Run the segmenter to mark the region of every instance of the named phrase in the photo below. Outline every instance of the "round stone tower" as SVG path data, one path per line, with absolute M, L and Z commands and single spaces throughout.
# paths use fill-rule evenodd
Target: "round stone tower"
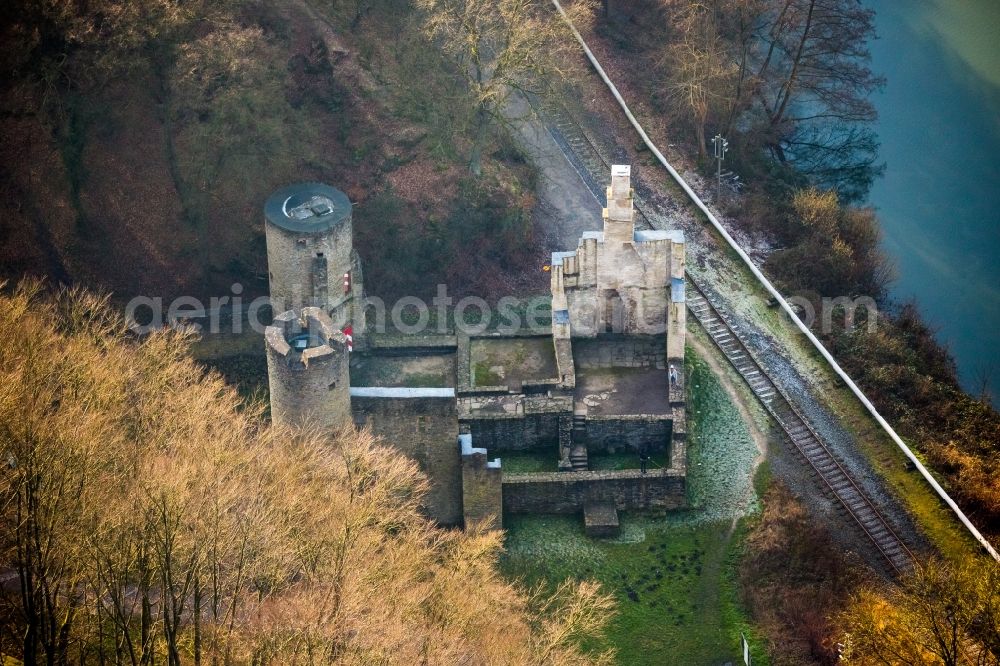
M 294 311 L 287 311 L 275 317 L 273 323 L 266 328 L 265 335 L 272 421 L 279 424 L 296 425 L 316 425 L 326 430 L 335 430 L 352 424 L 347 339 L 323 310 L 316 307 L 306 307 L 298 314 Z
M 352 206 L 346 195 L 338 189 L 319 183 L 302 183 L 280 189 L 267 200 L 265 207 L 265 223 L 270 294 L 275 312 L 306 307 L 321 307 L 328 313 L 339 327 L 355 324 L 355 307 L 361 300 L 360 268 L 352 243 Z

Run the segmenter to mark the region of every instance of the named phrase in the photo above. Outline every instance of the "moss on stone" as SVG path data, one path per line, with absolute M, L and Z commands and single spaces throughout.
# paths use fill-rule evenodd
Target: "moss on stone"
M 475 363 L 473 371 L 475 386 L 498 386 L 503 384 L 503 379 L 491 369 L 489 363 L 484 361 Z
M 540 451 L 536 450 L 516 452 L 506 452 L 501 455 L 503 472 L 512 474 L 519 473 L 552 472 L 558 471 L 558 459 L 554 446 L 551 451 Z

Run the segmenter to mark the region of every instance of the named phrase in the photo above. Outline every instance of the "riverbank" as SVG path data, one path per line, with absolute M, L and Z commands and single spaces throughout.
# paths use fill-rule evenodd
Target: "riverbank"
M 713 207 L 725 226 L 751 238 L 753 247 L 772 248 L 756 261 L 783 293 L 808 298 L 818 310 L 820 295 L 874 293 L 880 298 L 878 325 L 845 330 L 838 315 L 829 331 L 814 331 L 895 429 L 927 460 L 940 482 L 991 539 L 1000 529 L 1000 507 L 990 489 L 1000 470 L 996 454 L 1000 441 L 1000 416 L 985 403 L 960 392 L 947 351 L 934 340 L 933 333 L 913 309 L 895 311 L 887 307 L 880 291 L 866 291 L 866 285 L 882 285 L 876 221 L 870 212 L 828 202 L 823 192 L 811 190 L 803 177 L 769 162 L 762 154 L 742 194 Z M 829 430 L 823 435 L 838 443 L 839 453 L 859 465 L 869 493 L 905 507 L 936 545 L 949 554 L 971 553 L 972 543 L 950 511 L 922 479 L 911 479 L 905 457 L 786 319 L 765 306 L 766 297 L 746 271 L 706 231 L 704 222 L 676 202 L 682 200 L 664 174 L 652 166 L 632 173 L 659 224 L 686 230 L 690 270 L 716 287 L 731 313 L 744 323 L 751 347 L 793 385 L 798 401 L 807 403 L 811 418 Z M 648 73 L 655 69 L 655 48 L 671 38 L 650 8 L 620 4 L 615 16 L 587 35 L 588 42 L 648 133 L 690 184 L 709 202 L 714 198 L 698 172 L 701 168 L 684 142 L 688 135 L 684 116 L 671 115 L 656 95 L 657 88 Z M 607 156 L 641 165 L 649 163 L 634 133 L 601 83 L 586 82 L 574 111 Z

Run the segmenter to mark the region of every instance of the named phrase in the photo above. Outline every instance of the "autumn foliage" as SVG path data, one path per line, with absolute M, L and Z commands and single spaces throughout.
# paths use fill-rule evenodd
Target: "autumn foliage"
M 770 254 L 765 265 L 785 292 L 810 299 L 816 313 L 822 313 L 821 295 L 871 296 L 881 307 L 874 322 L 864 307 L 857 311 L 854 326 L 846 326 L 846 312 L 833 312 L 831 330 L 822 330 L 823 320 L 818 316 L 814 327 L 883 415 L 924 455 L 944 480 L 949 492 L 986 533 L 995 534 L 1000 528 L 1000 415 L 989 405 L 988 396 L 965 394 L 959 386 L 955 365 L 946 348 L 934 339 L 934 332 L 921 318 L 914 304 L 895 305 L 886 297 L 893 270 L 879 246 L 880 234 L 872 210 L 841 205 L 836 194 L 811 188 L 795 192 L 786 208 L 768 225 L 783 247 Z
M 3 494 L 2 565 L 6 582 L 2 592 L 0 649 L 28 663 L 399 664 L 575 664 L 593 661 L 576 648 L 580 637 L 600 630 L 611 602 L 591 584 L 561 586 L 554 595 L 529 593 L 500 578 L 495 565 L 502 538 L 497 532 L 440 530 L 417 511 L 426 482 L 411 463 L 362 432 L 294 432 L 277 429 L 263 420 L 261 405 L 245 405 L 217 374 L 208 373 L 186 355 L 188 338 L 166 331 L 135 340 L 102 299 L 77 290 L 48 295 L 36 285 L 23 285 L 0 298 L 0 490 Z
M 783 247 L 768 255 L 766 267 L 787 290 L 799 293 L 812 293 L 832 297 L 836 295 L 863 296 L 882 299 L 893 276 L 892 266 L 880 247 L 881 234 L 872 209 L 841 205 L 836 192 L 808 188 L 793 192 L 787 208 L 770 223 L 775 240 Z
M 934 339 L 934 332 L 920 317 L 913 304 L 906 304 L 892 317 L 881 317 L 878 329 L 870 332 L 863 327 L 834 335 L 832 348 L 884 416 L 895 422 L 900 432 L 925 454 L 935 470 L 942 475 L 948 491 L 985 532 L 991 535 L 1000 533 L 1000 417 L 985 395 L 976 397 L 963 392 L 958 383 L 954 362 L 945 348 Z
M 933 559 L 923 563 L 896 585 L 863 588 L 852 596 L 849 605 L 835 618 L 841 628 L 844 663 L 870 665 L 920 664 L 947 666 L 995 666 L 1000 663 L 1000 565 L 986 558 L 973 557 L 957 565 Z

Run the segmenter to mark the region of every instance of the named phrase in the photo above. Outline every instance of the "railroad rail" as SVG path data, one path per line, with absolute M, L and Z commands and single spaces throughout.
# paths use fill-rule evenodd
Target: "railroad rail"
M 785 433 L 797 452 L 816 473 L 825 486 L 857 524 L 896 574 L 906 573 L 915 561 L 905 544 L 840 462 L 823 439 L 754 356 L 725 316 L 720 312 L 693 275 L 686 273 L 689 292 L 687 299 L 688 309 L 748 385 L 755 396 Z M 531 104 L 543 118 L 550 134 L 597 200 L 603 204 L 604 191 L 600 188 L 599 179 L 609 171 L 610 166 L 588 135 L 558 101 L 531 99 Z M 645 203 L 636 192 L 634 200 L 637 225 L 653 229 L 652 218 L 643 211 Z
M 753 393 L 782 429 L 802 457 L 813 469 L 898 575 L 911 570 L 914 561 L 913 556 L 885 518 L 838 460 L 821 437 L 757 360 L 735 330 L 693 281 L 689 281 L 687 307 L 748 385 Z

